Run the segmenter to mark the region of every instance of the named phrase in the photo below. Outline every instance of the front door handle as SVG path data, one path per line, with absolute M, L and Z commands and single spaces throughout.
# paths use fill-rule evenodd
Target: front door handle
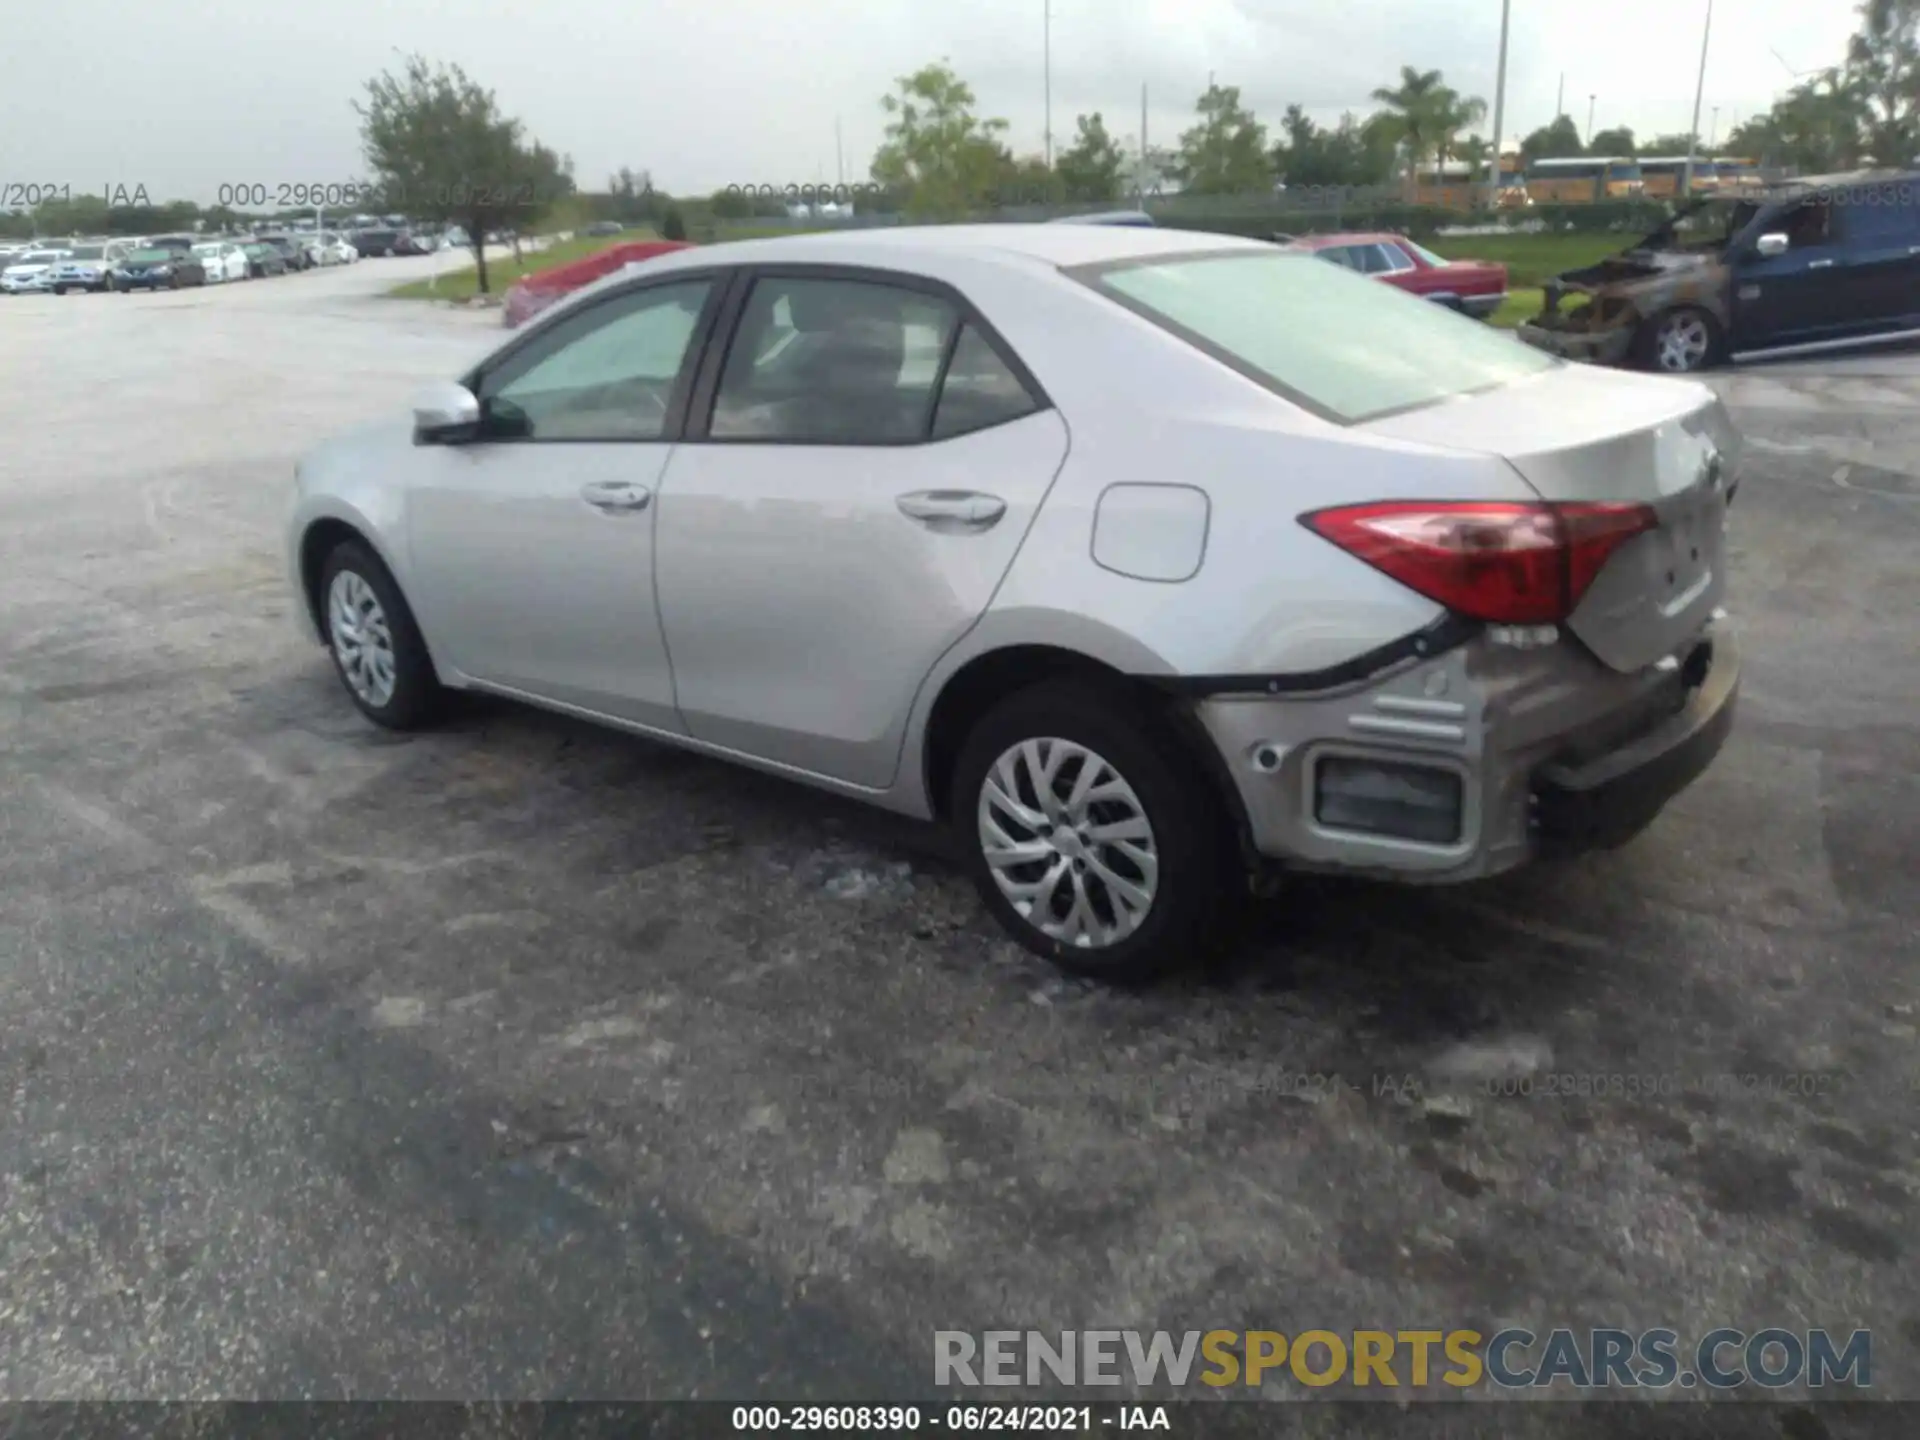
M 587 504 L 605 512 L 620 513 L 644 510 L 650 502 L 651 494 L 646 487 L 629 482 L 602 481 L 590 483 L 582 488 L 581 497 Z
M 991 528 L 1006 512 L 1006 504 L 1001 498 L 980 492 L 948 490 L 929 490 L 908 493 L 898 497 L 897 504 L 902 513 L 937 531 L 981 531 Z
M 1810 261 L 1807 268 L 1810 270 L 1829 268 L 1836 262 L 1830 258 L 1818 259 Z

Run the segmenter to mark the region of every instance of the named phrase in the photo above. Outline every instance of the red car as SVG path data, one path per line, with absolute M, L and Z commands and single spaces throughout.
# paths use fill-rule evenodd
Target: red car
M 514 328 L 567 295 L 634 262 L 689 247 L 690 241 L 637 241 L 613 245 L 585 257 L 526 276 L 508 289 L 503 304 L 503 320 L 506 328 Z
M 1508 277 L 1506 265 L 1476 260 L 1446 260 L 1403 236 L 1383 232 L 1298 236 L 1287 241 L 1294 248 L 1313 251 L 1323 258 L 1481 319 L 1492 314 L 1506 298 Z

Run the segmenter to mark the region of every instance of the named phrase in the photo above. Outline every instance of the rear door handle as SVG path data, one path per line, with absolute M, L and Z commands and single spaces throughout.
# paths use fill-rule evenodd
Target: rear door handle
M 990 528 L 1005 514 L 1006 504 L 1001 498 L 979 492 L 947 490 L 929 490 L 908 493 L 898 497 L 897 504 L 902 513 L 938 531 L 978 531 Z
M 1829 268 L 1835 263 L 1833 259 L 1829 258 L 1825 259 L 1818 259 L 1810 261 L 1807 268 L 1810 270 Z
M 646 487 L 629 482 L 602 481 L 590 483 L 581 489 L 581 497 L 587 504 L 605 512 L 620 513 L 644 510 L 650 502 L 651 493 Z

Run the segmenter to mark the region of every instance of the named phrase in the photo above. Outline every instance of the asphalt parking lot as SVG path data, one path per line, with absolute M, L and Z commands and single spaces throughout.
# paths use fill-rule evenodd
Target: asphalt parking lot
M 1206 974 L 1133 996 L 1068 983 L 1000 938 L 930 834 L 775 780 L 508 705 L 469 705 L 441 732 L 396 738 L 365 723 L 293 620 L 278 530 L 298 452 L 450 373 L 497 336 L 498 316 L 378 298 L 433 262 L 401 259 L 187 293 L 0 300 L 0 1097 L 0 1397 L 905 1397 L 930 1393 L 934 1329 L 1674 1327 L 1873 1329 L 1875 1392 L 1920 1401 L 1920 888 L 1920 568 L 1920 355 L 1777 366 L 1720 379 L 1752 444 L 1734 513 L 1733 590 L 1749 667 L 1738 730 L 1714 769 L 1627 850 L 1451 893 L 1304 882 L 1262 909 L 1240 954 Z M 1773 1411 L 1742 1435 L 1866 1433 Z M 1568 1433 L 1535 1406 L 1503 1434 Z M 1492 1096 L 1486 1082 L 1526 1075 L 1534 1095 Z M 1579 1434 L 1644 1433 L 1598 1413 Z

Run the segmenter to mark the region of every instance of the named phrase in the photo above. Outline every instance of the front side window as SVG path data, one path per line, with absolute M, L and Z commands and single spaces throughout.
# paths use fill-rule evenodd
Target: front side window
M 909 443 L 926 439 L 942 355 L 959 317 L 955 306 L 934 296 L 882 283 L 846 279 L 767 277 L 754 282 L 719 382 L 709 429 L 711 438 L 828 445 Z
M 1395 273 L 1415 268 L 1414 263 L 1398 245 L 1383 242 L 1371 247 L 1380 255 L 1381 273 Z
M 482 400 L 488 433 L 501 438 L 572 441 L 643 441 L 663 438 L 673 392 L 712 285 L 705 279 L 656 286 L 604 301 L 556 323 L 482 383 Z
M 1308 255 L 1270 250 L 1181 257 L 1077 272 L 1093 288 L 1169 330 L 1237 370 L 1338 423 L 1350 424 L 1523 380 L 1563 363 L 1509 336 L 1397 289 L 1357 276 L 1335 277 Z
M 1779 218 L 1778 226 L 1788 235 L 1790 250 L 1817 248 L 1830 244 L 1837 236 L 1833 221 L 1834 207 L 1825 197 L 1804 201 Z

